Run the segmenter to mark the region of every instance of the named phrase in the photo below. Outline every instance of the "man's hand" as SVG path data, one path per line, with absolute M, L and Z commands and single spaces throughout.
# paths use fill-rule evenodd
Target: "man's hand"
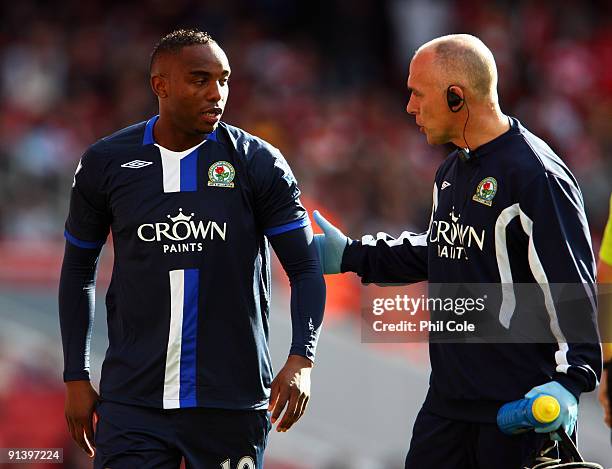
M 604 420 L 608 427 L 612 427 L 612 420 L 611 416 L 610 403 L 608 391 L 608 370 L 604 369 L 602 373 L 599 387 L 598 398 L 604 412 Z
M 310 375 L 313 364 L 308 358 L 297 355 L 290 355 L 285 365 L 279 372 L 273 381 L 271 387 L 270 403 L 268 409 L 272 413 L 271 417 L 271 421 L 274 425 L 286 405 L 287 408 L 281 420 L 277 426 L 277 432 L 286 432 L 305 412 L 310 395 Z
M 66 381 L 65 415 L 69 431 L 73 439 L 90 457 L 94 456 L 95 447 L 94 440 L 94 407 L 99 398 L 98 394 L 94 389 L 89 381 L 80 380 L 82 381 Z
M 319 258 L 324 274 L 336 274 L 341 272 L 341 266 L 344 250 L 351 240 L 336 227 L 328 221 L 316 210 L 312 213 L 318 226 L 323 230 L 324 234 L 314 234 L 314 242 L 318 252 Z
M 555 381 L 554 381 L 535 387 L 525 395 L 525 398 L 532 398 L 539 394 L 550 395 L 558 400 L 560 407 L 560 416 L 547 426 L 535 428 L 535 432 L 540 433 L 548 433 L 553 432 L 562 426 L 568 435 L 572 436 L 577 421 L 578 411 L 578 404 L 576 399 L 572 393 L 559 383 Z M 557 439 L 556 435 L 553 435 L 553 439 Z

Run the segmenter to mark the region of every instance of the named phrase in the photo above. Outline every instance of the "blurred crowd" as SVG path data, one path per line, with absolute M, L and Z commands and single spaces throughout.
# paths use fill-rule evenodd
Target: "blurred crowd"
M 308 209 L 319 208 L 354 237 L 376 229 L 396 234 L 406 229 L 424 230 L 429 219 L 432 177 L 449 148 L 429 148 L 405 109 L 408 96 L 405 85 L 409 61 L 416 47 L 435 36 L 456 32 L 476 34 L 493 50 L 499 70 L 499 91 L 502 108 L 544 139 L 565 159 L 581 184 L 596 248 L 604 226 L 612 178 L 612 3 L 603 1 L 371 0 L 152 0 L 129 2 L 20 0 L 0 3 L 0 248 L 0 264 L 12 270 L 25 263 L 15 241 L 25 245 L 33 257 L 45 257 L 22 242 L 61 242 L 72 178 L 82 152 L 97 139 L 156 114 L 157 104 L 148 84 L 149 54 L 161 36 L 178 27 L 195 27 L 209 31 L 225 50 L 232 66 L 230 97 L 224 120 L 270 141 L 282 150 L 297 176 Z M 0 448 L 22 440 L 34 422 L 62 421 L 62 386 L 57 380 L 57 368 L 38 358 L 24 365 L 22 358 L 10 353 L 6 335 L 0 355 L 0 424 Z M 67 447 L 67 433 L 37 425 L 41 445 Z M 53 416 L 39 415 L 27 402 L 45 399 Z M 68 467 L 82 467 L 82 454 L 67 454 Z M 270 469 L 297 469 L 295 465 L 271 464 Z M 334 290 L 355 297 L 345 284 Z M 30 258 L 27 269 L 31 274 L 35 261 Z M 329 284 L 353 281 L 335 278 Z M 43 387 L 45 397 L 36 397 Z
M 604 225 L 612 177 L 612 6 L 605 2 L 429 0 L 237 1 L 148 0 L 139 2 L 63 1 L 24 0 L 0 5 L 0 240 L 61 240 L 72 177 L 79 158 L 88 145 L 111 132 L 154 115 L 157 104 L 147 82 L 150 49 L 162 35 L 182 25 L 208 30 L 227 52 L 233 71 L 225 121 L 261 136 L 281 149 L 291 164 L 309 203 L 340 216 L 343 226 L 353 237 L 374 228 L 396 233 L 405 229 L 424 229 L 429 215 L 433 174 L 449 148 L 429 148 L 405 110 L 407 95 L 405 84 L 408 63 L 416 46 L 437 35 L 453 32 L 474 33 L 493 49 L 500 73 L 499 87 L 502 110 L 521 119 L 530 129 L 548 141 L 567 162 L 581 183 L 595 240 Z

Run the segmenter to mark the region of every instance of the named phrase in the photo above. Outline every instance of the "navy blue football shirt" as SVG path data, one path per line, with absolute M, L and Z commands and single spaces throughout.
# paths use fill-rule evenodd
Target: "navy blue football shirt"
M 157 145 L 152 135 L 156 118 L 127 128 L 97 142 L 83 155 L 75 176 L 65 234 L 69 243 L 86 249 L 102 246 L 110 229 L 113 237 L 115 260 L 111 282 L 106 298 L 109 345 L 103 365 L 100 392 L 103 399 L 130 404 L 167 408 L 203 406 L 242 409 L 266 408 L 272 376 L 268 344 L 268 317 L 270 305 L 270 257 L 266 238 L 310 225 L 307 214 L 299 199 L 300 191 L 288 165 L 278 149 L 237 128 L 222 123 L 202 143 L 186 151 L 174 152 Z M 89 379 L 86 344 L 66 344 L 64 380 Z M 294 352 L 312 358 L 316 335 L 311 333 L 309 344 Z
M 576 396 L 596 388 L 601 371 L 601 346 L 595 340 L 579 344 L 569 340 L 577 323 L 588 338 L 597 338 L 595 287 L 595 264 L 582 194 L 574 177 L 565 164 L 545 142 L 530 132 L 514 117 L 508 131 L 473 151 L 470 161 L 462 161 L 457 151 L 450 154 L 437 171 L 433 191 L 432 213 L 428 230 L 423 233 L 404 232 L 396 239 L 382 232 L 375 236 L 367 235 L 347 247 L 343 254 L 342 270 L 357 272 L 365 283 L 428 281 L 440 285 L 475 284 L 538 284 L 540 292 L 530 289 L 537 295 L 538 307 L 550 330 L 551 339 L 546 343 L 479 343 L 456 343 L 430 342 L 431 377 L 429 391 L 425 406 L 437 415 L 469 421 L 494 422 L 500 405 L 520 398 L 533 387 L 555 379 Z M 498 326 L 499 332 L 508 329 L 513 321 L 530 312 L 521 309 L 513 288 L 504 288 Z M 557 289 L 564 284 L 572 285 L 573 301 L 566 301 Z

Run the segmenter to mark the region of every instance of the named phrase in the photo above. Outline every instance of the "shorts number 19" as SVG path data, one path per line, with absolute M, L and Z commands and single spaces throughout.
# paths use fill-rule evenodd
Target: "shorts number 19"
M 235 469 L 255 469 L 255 463 L 252 457 L 248 456 L 243 456 L 239 461 Z M 231 469 L 230 463 L 230 459 L 226 459 L 221 465 L 221 469 Z

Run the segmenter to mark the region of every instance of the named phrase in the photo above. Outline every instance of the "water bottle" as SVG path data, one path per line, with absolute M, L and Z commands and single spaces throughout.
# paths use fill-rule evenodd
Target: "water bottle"
M 510 435 L 516 434 L 528 431 L 538 427 L 544 427 L 555 421 L 559 417 L 560 411 L 560 406 L 558 400 L 551 396 L 543 394 L 539 394 L 529 399 L 523 399 L 511 402 L 504 405 L 499 409 L 497 416 L 497 422 L 498 426 L 503 433 Z

